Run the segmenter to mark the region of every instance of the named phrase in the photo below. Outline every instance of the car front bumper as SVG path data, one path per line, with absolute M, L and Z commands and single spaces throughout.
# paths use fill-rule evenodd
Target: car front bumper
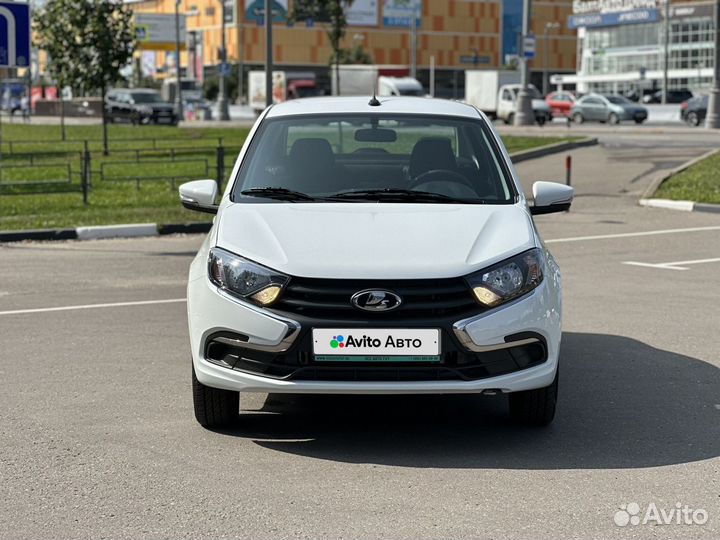
M 553 381 L 557 367 L 561 333 L 559 273 L 548 275 L 541 285 L 531 293 L 506 305 L 457 321 L 440 320 L 419 322 L 386 320 L 370 325 L 355 325 L 359 328 L 416 327 L 437 327 L 442 331 L 442 361 L 432 366 L 384 364 L 358 369 L 347 365 L 327 368 L 313 362 L 310 335 L 313 327 L 343 327 L 343 322 L 314 321 L 272 312 L 247 303 L 218 290 L 203 276 L 190 281 L 188 288 L 188 314 L 194 367 L 198 380 L 207 386 L 237 391 L 334 394 L 389 394 L 511 392 L 544 387 Z M 241 360 L 230 366 L 210 348 L 219 336 Z M 517 363 L 512 370 L 508 370 L 508 361 Z M 542 359 L 538 358 L 538 348 L 542 348 Z M 272 361 L 272 370 L 266 367 Z

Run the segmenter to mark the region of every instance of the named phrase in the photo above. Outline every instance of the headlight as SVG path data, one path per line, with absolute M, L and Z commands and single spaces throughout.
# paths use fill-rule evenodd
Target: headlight
M 287 276 L 219 248 L 212 248 L 209 254 L 208 269 L 210 281 L 218 287 L 232 294 L 262 306 L 268 306 L 277 299 L 284 286 L 289 280 Z
M 542 282 L 543 276 L 542 270 L 544 263 L 543 255 L 540 249 L 534 248 L 468 277 L 467 281 L 479 302 L 484 305 L 490 307 L 497 306 L 532 290 Z

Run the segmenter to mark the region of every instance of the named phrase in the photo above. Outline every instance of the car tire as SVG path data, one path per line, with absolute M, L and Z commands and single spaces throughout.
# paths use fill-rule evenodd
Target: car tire
M 510 113 L 507 118 L 506 123 L 506 124 L 510 125 L 514 125 L 514 113 Z
M 634 120 L 636 124 L 640 125 L 640 124 L 644 123 L 645 119 L 636 119 Z
M 613 124 L 611 125 L 616 125 L 620 123 L 620 120 L 617 114 L 613 113 L 610 113 L 608 117 L 608 123 Z
M 209 387 L 199 382 L 197 378 L 193 366 L 192 373 L 192 388 L 194 411 L 195 417 L 199 424 L 205 428 L 213 429 L 230 427 L 237 422 L 239 414 L 239 392 L 220 389 Z
M 687 115 L 686 121 L 689 126 L 695 127 L 699 126 L 700 122 L 699 116 L 695 112 L 691 111 Z
M 580 113 L 575 113 L 572 115 L 572 119 L 574 123 L 578 124 L 582 124 L 584 121 L 585 120 L 582 114 Z
M 548 426 L 553 420 L 555 415 L 558 390 L 558 370 L 553 381 L 549 386 L 541 388 L 526 391 L 516 392 L 509 394 L 509 412 L 510 418 L 513 422 L 527 426 L 538 427 Z
M 546 117 L 543 115 L 536 117 L 536 121 L 539 126 L 543 126 L 546 122 Z

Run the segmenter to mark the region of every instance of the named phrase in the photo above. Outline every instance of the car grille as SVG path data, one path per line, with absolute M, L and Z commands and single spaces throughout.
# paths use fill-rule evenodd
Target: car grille
M 291 313 L 320 319 L 357 320 L 373 319 L 377 320 L 398 318 L 403 320 L 453 316 L 460 316 L 470 313 L 477 313 L 483 310 L 473 297 L 470 289 L 462 278 L 419 280 L 347 280 L 300 278 L 293 277 L 286 287 L 277 303 L 273 305 L 273 311 Z M 382 311 L 370 312 L 358 309 L 350 301 L 353 294 L 366 289 L 388 290 L 400 296 L 402 303 L 398 308 L 384 312 Z

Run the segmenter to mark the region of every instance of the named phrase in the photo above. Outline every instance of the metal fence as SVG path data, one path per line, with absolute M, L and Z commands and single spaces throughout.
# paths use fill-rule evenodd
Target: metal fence
M 157 184 L 165 182 L 172 191 L 181 182 L 202 178 L 215 177 L 221 189 L 226 174 L 225 157 L 228 152 L 239 152 L 239 147 L 231 148 L 220 145 L 213 147 L 204 146 L 163 148 L 156 144 L 150 148 L 118 149 L 106 156 L 100 150 L 91 150 L 89 143 L 83 142 L 83 151 L 18 152 L 3 155 L 0 161 L 0 196 L 11 195 L 31 195 L 79 192 L 87 205 L 93 186 L 115 183 L 133 183 L 138 191 L 147 183 Z

